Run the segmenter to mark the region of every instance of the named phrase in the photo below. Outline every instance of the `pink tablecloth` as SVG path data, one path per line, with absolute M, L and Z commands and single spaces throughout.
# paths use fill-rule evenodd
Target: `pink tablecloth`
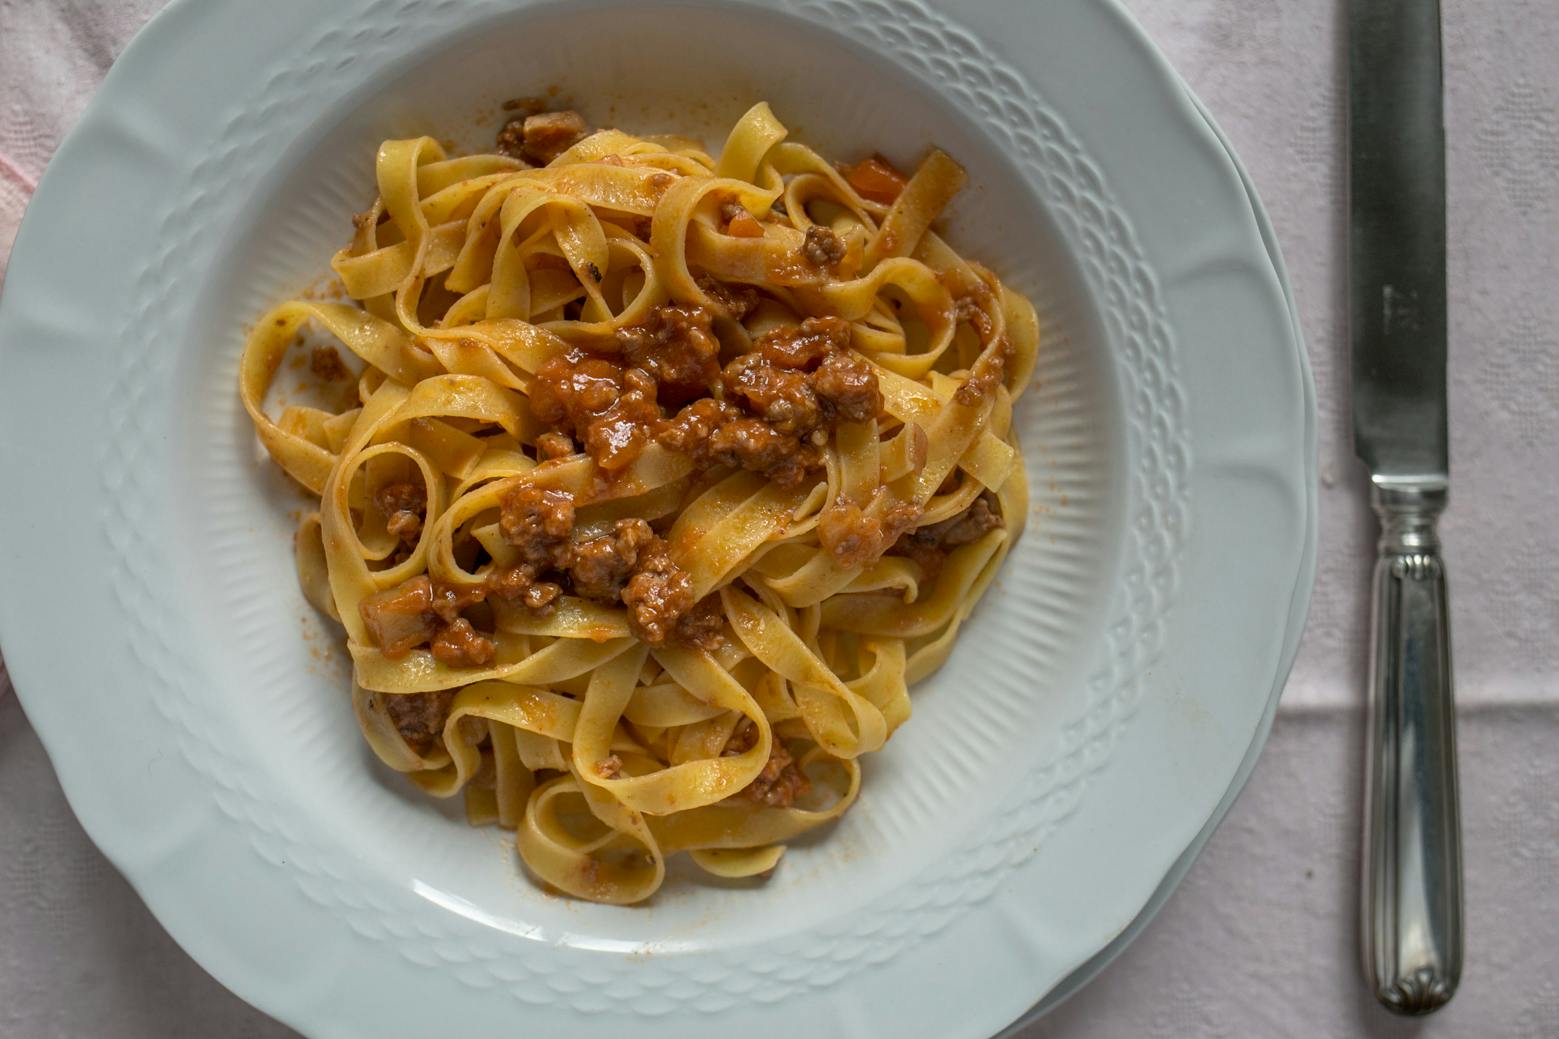
M 1321 564 L 1309 628 L 1268 748 L 1240 802 L 1155 924 L 1094 984 L 1024 1036 L 1407 1036 L 1554 1038 L 1559 1032 L 1559 543 L 1552 533 L 1559 497 L 1559 54 L 1559 8 L 1550 0 L 1445 0 L 1455 501 L 1444 528 L 1453 582 L 1466 850 L 1468 965 L 1461 993 L 1447 1010 L 1417 1026 L 1379 1012 L 1357 978 L 1354 932 L 1365 578 L 1372 527 L 1362 506 L 1347 426 L 1342 214 L 1344 96 L 1337 0 L 1129 0 L 1131 6 L 1226 129 L 1261 190 L 1283 244 L 1315 367 L 1321 410 Z M 290 1033 L 223 990 L 180 952 L 81 832 L 15 699 L 0 693 L 0 1035 L 22 1039 L 47 1036 L 282 1036 Z M 19 215 L 48 158 L 113 59 L 161 0 L 0 1 L 0 276 Z

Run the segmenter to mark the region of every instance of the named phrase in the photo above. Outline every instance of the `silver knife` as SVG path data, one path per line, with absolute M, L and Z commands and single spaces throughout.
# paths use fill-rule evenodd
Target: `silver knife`
M 1403 1014 L 1426 1014 L 1449 1002 L 1459 982 L 1463 959 L 1462 882 L 1447 589 L 1436 527 L 1448 493 L 1446 389 L 1445 187 L 1439 0 L 1349 0 L 1349 280 L 1355 451 L 1371 472 L 1370 502 L 1381 523 L 1374 577 L 1362 906 L 1362 949 L 1368 981 L 1384 1006 Z

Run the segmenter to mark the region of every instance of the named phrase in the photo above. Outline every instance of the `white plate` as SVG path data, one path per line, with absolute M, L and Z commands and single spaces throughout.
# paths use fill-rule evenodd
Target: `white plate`
M 1220 808 L 1287 669 L 1308 595 L 1314 537 L 1314 404 L 1302 350 L 1239 172 L 1158 56 L 1113 3 L 1001 1 L 951 13 L 921 2 L 813 0 L 784 15 L 776 3 L 272 1 L 258 8 L 176 2 L 134 42 L 49 170 L 19 234 L 0 311 L 1 634 L 16 685 L 84 825 L 190 953 L 246 999 L 310 1034 L 350 1036 L 549 1030 L 559 1034 L 848 1035 L 990 1036 L 1123 932 Z M 233 390 L 242 325 L 315 278 L 371 189 L 370 153 L 381 137 L 427 131 L 476 143 L 499 100 L 558 83 L 592 116 L 634 129 L 713 129 L 762 96 L 801 137 L 841 157 L 877 148 L 906 161 L 933 140 L 967 164 L 973 185 L 949 219 L 954 242 L 1033 297 L 1047 333 L 1039 380 L 1020 415 L 1038 513 L 944 671 L 915 692 L 916 716 L 868 768 L 863 801 L 827 836 L 796 849 L 770 883 L 750 890 L 677 882 L 639 910 L 583 905 L 539 894 L 496 832 L 469 829 L 374 766 L 351 722 L 339 658 L 292 586 L 287 491 L 259 458 Z

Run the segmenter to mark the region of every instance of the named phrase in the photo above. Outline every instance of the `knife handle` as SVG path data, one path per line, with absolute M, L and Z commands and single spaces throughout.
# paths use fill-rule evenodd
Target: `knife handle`
M 1447 589 L 1435 526 L 1447 499 L 1444 483 L 1372 485 L 1371 503 L 1380 520 L 1381 534 L 1373 582 L 1374 604 L 1370 683 L 1362 912 L 1362 943 L 1367 977 L 1378 999 L 1391 1011 L 1412 1016 L 1432 1012 L 1450 1000 L 1459 982 L 1463 959 L 1462 877 Z

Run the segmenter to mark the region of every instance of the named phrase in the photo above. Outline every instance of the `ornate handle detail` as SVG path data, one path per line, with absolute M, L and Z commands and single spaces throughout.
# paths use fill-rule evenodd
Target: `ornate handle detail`
M 1370 500 L 1381 522 L 1381 536 L 1375 570 L 1362 906 L 1362 941 L 1366 974 L 1379 1000 L 1393 1012 L 1415 1015 L 1430 1013 L 1450 1000 L 1459 982 L 1463 959 L 1463 935 L 1460 837 L 1447 591 L 1435 525 L 1447 499 L 1445 483 L 1402 485 L 1376 482 Z

